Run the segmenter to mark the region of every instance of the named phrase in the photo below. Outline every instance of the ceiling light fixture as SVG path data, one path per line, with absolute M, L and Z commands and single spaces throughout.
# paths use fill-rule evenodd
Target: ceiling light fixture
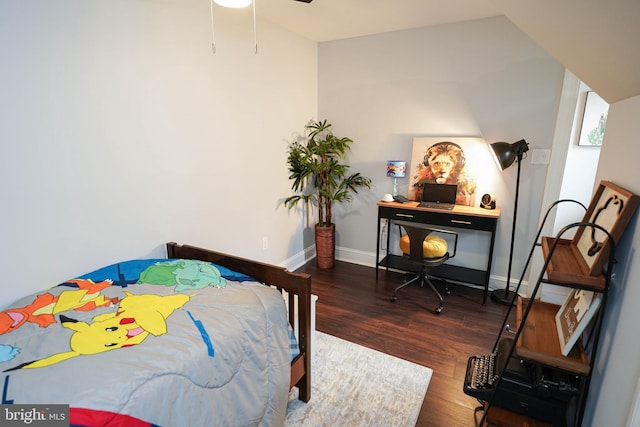
M 252 2 L 252 0 L 213 0 L 215 3 L 221 6 L 231 8 L 241 8 L 249 6 Z
M 258 53 L 257 38 L 256 11 L 256 4 L 255 0 L 210 0 L 210 14 L 212 38 L 212 44 L 211 42 L 212 52 L 215 54 L 217 50 L 215 38 L 214 13 L 214 3 L 220 6 L 230 8 L 242 8 L 253 4 L 253 21 L 254 43 L 254 53 Z

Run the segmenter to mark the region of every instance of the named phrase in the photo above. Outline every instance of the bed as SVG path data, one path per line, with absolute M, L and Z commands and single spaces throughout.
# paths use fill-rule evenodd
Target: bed
M 310 400 L 311 280 L 309 275 L 292 273 L 282 268 L 200 248 L 171 242 L 167 244 L 167 259 L 125 261 L 92 271 L 36 294 L 21 299 L 0 312 L 0 367 L 2 371 L 2 404 L 25 405 L 49 405 L 56 408 L 68 406 L 69 424 L 79 426 L 179 426 L 254 425 L 275 426 L 284 424 L 289 391 L 298 387 L 298 400 Z

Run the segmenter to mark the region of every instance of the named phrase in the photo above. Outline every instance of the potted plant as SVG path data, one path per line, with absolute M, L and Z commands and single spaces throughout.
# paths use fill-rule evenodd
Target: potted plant
M 325 269 L 333 268 L 335 257 L 335 224 L 333 223 L 332 210 L 334 203 L 349 202 L 353 199 L 353 193 L 357 193 L 357 189 L 361 187 L 371 188 L 371 180 L 358 173 L 348 174 L 349 166 L 340 162 L 345 159 L 353 141 L 345 136 L 341 138 L 334 135 L 331 129 L 332 125 L 326 120 L 321 121 L 312 121 L 305 126 L 305 136 L 302 141 L 296 140 L 289 145 L 288 152 L 289 178 L 293 180 L 292 189 L 295 194 L 285 199 L 284 205 L 291 208 L 299 202 L 310 203 L 318 208 L 318 221 L 315 226 L 316 254 L 318 268 Z

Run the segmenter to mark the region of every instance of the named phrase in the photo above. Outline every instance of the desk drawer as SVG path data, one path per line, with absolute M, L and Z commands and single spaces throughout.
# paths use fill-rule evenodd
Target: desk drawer
M 486 231 L 493 231 L 496 223 L 496 218 L 488 218 L 471 215 L 458 214 L 448 211 L 437 212 L 424 210 L 407 209 L 379 206 L 379 217 L 394 220 L 412 221 L 427 224 Z

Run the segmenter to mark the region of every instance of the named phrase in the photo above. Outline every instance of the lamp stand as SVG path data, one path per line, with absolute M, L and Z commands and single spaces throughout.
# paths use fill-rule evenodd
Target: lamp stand
M 513 257 L 517 215 L 519 192 L 519 187 L 521 166 L 521 162 L 523 157 L 523 153 L 519 153 L 517 156 L 517 170 L 516 189 L 511 237 L 509 258 L 506 285 L 505 289 L 494 290 L 491 295 L 492 300 L 504 305 L 514 305 L 517 294 L 513 291 L 509 290 L 512 266 Z
M 395 197 L 398 195 L 397 190 L 397 178 L 395 177 L 394 176 L 393 191 L 392 195 Z

